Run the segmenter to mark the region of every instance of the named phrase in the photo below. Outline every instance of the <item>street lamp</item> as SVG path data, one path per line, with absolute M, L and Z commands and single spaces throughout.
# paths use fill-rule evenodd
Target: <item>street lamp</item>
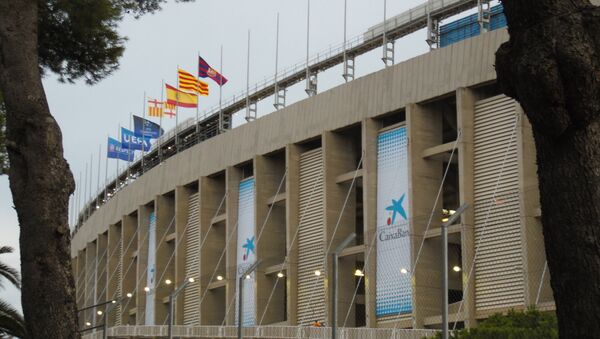
M 442 235 L 442 305 L 442 339 L 449 339 L 448 316 L 448 227 L 454 223 L 469 206 L 469 205 L 465 203 L 459 207 L 456 211 L 449 216 L 447 221 L 444 222 L 441 227 Z
M 331 329 L 332 339 L 337 339 L 337 325 L 338 291 L 337 287 L 338 281 L 338 259 L 340 252 L 350 244 L 356 237 L 356 233 L 353 232 L 344 239 L 336 248 L 332 254 L 333 258 L 333 271 L 332 292 L 333 296 L 332 298 L 333 302 L 332 315 L 332 324 Z
M 184 290 L 185 286 L 186 288 L 188 284 L 195 282 L 195 279 L 190 277 L 191 278 L 186 279 L 182 285 L 181 285 L 174 291 L 169 295 L 169 307 L 168 320 L 169 318 L 168 327 L 168 338 L 171 339 L 173 338 L 172 329 L 174 322 L 174 301 L 179 293 Z M 164 282 L 168 285 L 170 285 L 171 281 L 167 279 L 170 283 Z
M 260 260 L 258 260 L 253 264 L 239 277 L 238 286 L 238 333 L 237 335 L 238 339 L 242 339 L 242 330 L 243 308 L 243 284 L 244 278 L 248 276 L 259 266 Z

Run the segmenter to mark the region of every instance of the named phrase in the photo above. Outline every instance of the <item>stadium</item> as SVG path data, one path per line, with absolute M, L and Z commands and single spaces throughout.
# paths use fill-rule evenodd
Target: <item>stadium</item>
M 542 234 L 534 147 L 531 129 L 518 103 L 502 94 L 496 82 L 495 51 L 508 37 L 501 5 L 492 7 L 487 1 L 435 0 L 371 27 L 359 40 L 249 91 L 244 98 L 227 101 L 207 118 L 189 120 L 162 136 L 159 144 L 106 186 L 79 213 L 71 250 L 81 328 L 90 337 L 100 337 L 105 323 L 109 337 L 155 337 L 236 338 L 238 324 L 242 324 L 245 338 L 328 338 L 335 323 L 340 338 L 417 338 L 434 335 L 444 322 L 443 307 L 447 298 L 449 328 L 472 327 L 492 314 L 534 305 L 541 310 L 554 310 Z M 426 26 L 431 52 L 393 65 L 393 41 Z M 353 80 L 354 58 L 364 52 L 383 47 L 384 69 Z M 317 93 L 317 73 L 343 63 L 347 84 Z M 308 98 L 285 106 L 285 87 L 305 80 Z M 275 94 L 277 111 L 253 120 L 256 102 Z M 231 129 L 232 115 L 244 109 L 249 122 Z M 475 8 L 478 12 L 441 26 L 441 20 Z M 441 253 L 445 242 L 447 258 Z

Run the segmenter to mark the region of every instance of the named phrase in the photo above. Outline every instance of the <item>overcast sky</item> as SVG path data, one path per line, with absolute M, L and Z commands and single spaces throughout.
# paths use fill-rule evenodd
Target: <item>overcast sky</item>
M 197 71 L 197 57 L 198 53 L 215 68 L 219 68 L 220 45 L 224 46 L 223 73 L 230 81 L 223 87 L 223 100 L 246 89 L 247 35 L 251 30 L 250 57 L 250 85 L 254 84 L 275 74 L 276 15 L 280 12 L 279 70 L 285 69 L 306 59 L 306 28 L 307 0 L 258 0 L 254 1 L 232 0 L 198 0 L 193 3 L 167 3 L 161 12 L 138 19 L 127 18 L 121 23 L 119 31 L 128 38 L 120 69 L 97 85 L 89 86 L 80 81 L 74 84 L 61 84 L 52 75 L 43 80 L 51 111 L 62 129 L 65 154 L 77 182 L 93 154 L 93 191 L 97 189 L 98 150 L 102 147 L 100 186 L 104 183 L 106 140 L 108 134 L 116 138 L 119 125 L 128 128 L 130 113 L 141 115 L 145 95 L 160 98 L 162 80 L 175 85 L 177 65 L 195 75 Z M 343 42 L 344 0 L 311 1 L 310 25 L 310 55 L 315 55 Z M 360 35 L 383 20 L 383 0 L 348 0 L 347 39 Z M 0 176 L 0 245 L 12 245 L 18 252 L 18 224 L 8 185 L 8 178 Z M 396 42 L 396 62 L 427 52 L 424 30 Z M 356 74 L 360 76 L 383 68 L 378 49 L 356 59 Z M 319 76 L 319 92 L 343 83 L 341 65 Z M 389 0 L 387 14 L 391 17 L 420 4 L 426 0 Z M 200 99 L 200 112 L 219 104 L 218 86 L 210 82 L 211 95 Z M 288 91 L 288 104 L 305 98 L 303 82 Z M 0 293 L 0 297 L 16 305 L 20 304 L 20 294 L 10 287 Z M 273 98 L 267 98 L 258 107 L 259 116 L 273 112 Z M 0 260 L 14 267 L 19 268 L 19 255 L 2 255 Z M 180 121 L 196 116 L 195 110 L 183 109 L 180 113 Z M 117 160 L 110 159 L 108 166 L 108 177 L 114 176 L 117 169 Z M 167 130 L 173 127 L 175 122 L 163 119 L 163 126 Z M 243 121 L 240 115 L 234 122 Z M 121 162 L 120 169 L 124 169 L 125 163 Z

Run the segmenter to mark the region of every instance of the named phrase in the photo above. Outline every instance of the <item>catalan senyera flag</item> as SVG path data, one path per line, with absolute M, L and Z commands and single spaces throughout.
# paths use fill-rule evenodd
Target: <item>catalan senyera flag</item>
M 190 73 L 185 71 L 181 69 L 178 69 L 179 88 L 180 90 L 189 91 L 195 93 L 199 95 L 206 96 L 209 94 L 209 88 L 207 83 L 203 81 L 199 80 Z
M 198 106 L 198 95 L 189 93 L 180 90 L 166 83 L 167 104 L 174 105 L 179 107 L 194 108 Z
M 229 80 L 223 76 L 213 68 L 201 57 L 199 57 L 199 61 L 198 76 L 202 78 L 204 78 L 208 77 L 214 81 L 220 86 L 224 85 Z
M 152 99 L 148 100 L 148 116 L 155 117 L 162 117 L 164 114 L 163 106 L 163 102 L 159 101 L 155 99 Z

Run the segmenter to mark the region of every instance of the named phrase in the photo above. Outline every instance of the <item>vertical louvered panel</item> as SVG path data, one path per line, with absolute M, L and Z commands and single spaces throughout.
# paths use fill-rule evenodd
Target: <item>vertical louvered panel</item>
M 186 277 L 199 277 L 200 273 L 200 251 L 201 237 L 200 233 L 199 194 L 197 193 L 190 196 L 189 201 L 188 222 L 186 231 L 187 237 L 187 250 L 185 262 Z M 184 296 L 184 312 L 183 319 L 184 325 L 195 325 L 199 324 L 200 316 L 200 307 L 199 303 L 200 299 L 200 284 L 191 284 L 186 290 Z
M 305 325 L 316 320 L 325 321 L 325 299 L 323 277 L 314 275 L 315 270 L 322 270 L 324 254 L 324 214 L 323 205 L 324 201 L 322 149 L 320 148 L 300 154 L 300 163 L 299 202 L 300 220 L 298 235 L 298 307 L 297 316 L 300 325 Z
M 515 101 L 503 95 L 477 101 L 475 109 L 474 136 L 474 204 L 476 245 L 478 249 L 475 265 L 475 277 L 476 307 L 478 311 L 524 305 L 524 284 L 523 265 L 521 249 L 522 245 L 520 219 L 517 141 L 515 128 L 518 113 Z
M 116 279 L 117 283 L 117 291 L 116 296 L 124 296 L 122 288 L 123 274 L 123 242 L 122 238 L 119 238 L 119 248 L 116 254 L 118 255 L 117 268 L 117 275 Z M 123 303 L 119 303 L 117 306 L 115 322 L 115 326 L 121 326 L 122 322 Z M 120 227 L 118 232 L 121 232 Z

